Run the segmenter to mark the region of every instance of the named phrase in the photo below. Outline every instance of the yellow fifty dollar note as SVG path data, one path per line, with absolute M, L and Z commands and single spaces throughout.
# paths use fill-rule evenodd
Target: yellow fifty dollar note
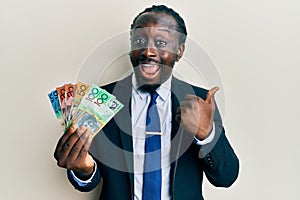
M 87 94 L 90 88 L 90 85 L 85 83 L 79 82 L 78 82 L 75 87 L 76 89 L 74 93 L 74 101 L 72 103 L 71 121 L 73 121 L 81 114 L 79 113 L 78 112 L 78 107 L 80 103 L 82 98 Z

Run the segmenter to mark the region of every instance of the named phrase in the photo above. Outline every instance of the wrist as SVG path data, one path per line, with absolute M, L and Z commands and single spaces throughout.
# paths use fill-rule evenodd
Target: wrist
M 212 129 L 212 124 L 210 127 L 206 129 L 202 128 L 199 128 L 197 134 L 196 133 L 196 138 L 201 141 L 206 139 L 207 138 L 208 138 L 211 133 L 213 128 Z
M 95 169 L 95 165 L 94 162 L 92 166 L 87 168 L 83 170 L 79 170 L 77 171 L 73 170 L 74 173 L 76 177 L 77 177 L 82 180 L 88 180 L 92 175 Z

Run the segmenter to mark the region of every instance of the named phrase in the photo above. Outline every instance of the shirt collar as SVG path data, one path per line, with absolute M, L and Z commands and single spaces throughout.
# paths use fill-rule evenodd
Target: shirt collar
M 160 87 L 156 89 L 156 91 L 159 95 L 163 101 L 166 101 L 168 96 L 169 96 L 171 90 L 171 86 L 172 74 Z M 137 83 L 136 78 L 134 73 L 133 72 L 132 80 L 133 90 L 135 95 L 140 95 L 138 96 L 142 99 L 148 98 L 146 97 L 150 94 L 146 92 L 143 92 L 137 89 Z

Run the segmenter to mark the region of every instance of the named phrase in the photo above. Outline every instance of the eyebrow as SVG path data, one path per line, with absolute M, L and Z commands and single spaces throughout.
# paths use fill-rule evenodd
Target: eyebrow
M 169 29 L 161 28 L 157 28 L 157 30 L 166 32 L 170 33 L 170 30 Z M 146 28 L 151 28 L 151 27 L 137 26 L 136 27 L 131 30 Z
M 159 28 L 158 30 L 170 33 L 170 30 L 169 29 L 165 29 Z

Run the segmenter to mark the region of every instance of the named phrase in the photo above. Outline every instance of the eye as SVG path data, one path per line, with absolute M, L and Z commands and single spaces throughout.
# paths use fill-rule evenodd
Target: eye
M 166 47 L 167 46 L 167 42 L 163 40 L 157 40 L 156 42 L 156 46 L 159 48 Z
M 141 38 L 135 38 L 133 42 L 135 46 L 144 46 L 146 43 L 145 39 Z

